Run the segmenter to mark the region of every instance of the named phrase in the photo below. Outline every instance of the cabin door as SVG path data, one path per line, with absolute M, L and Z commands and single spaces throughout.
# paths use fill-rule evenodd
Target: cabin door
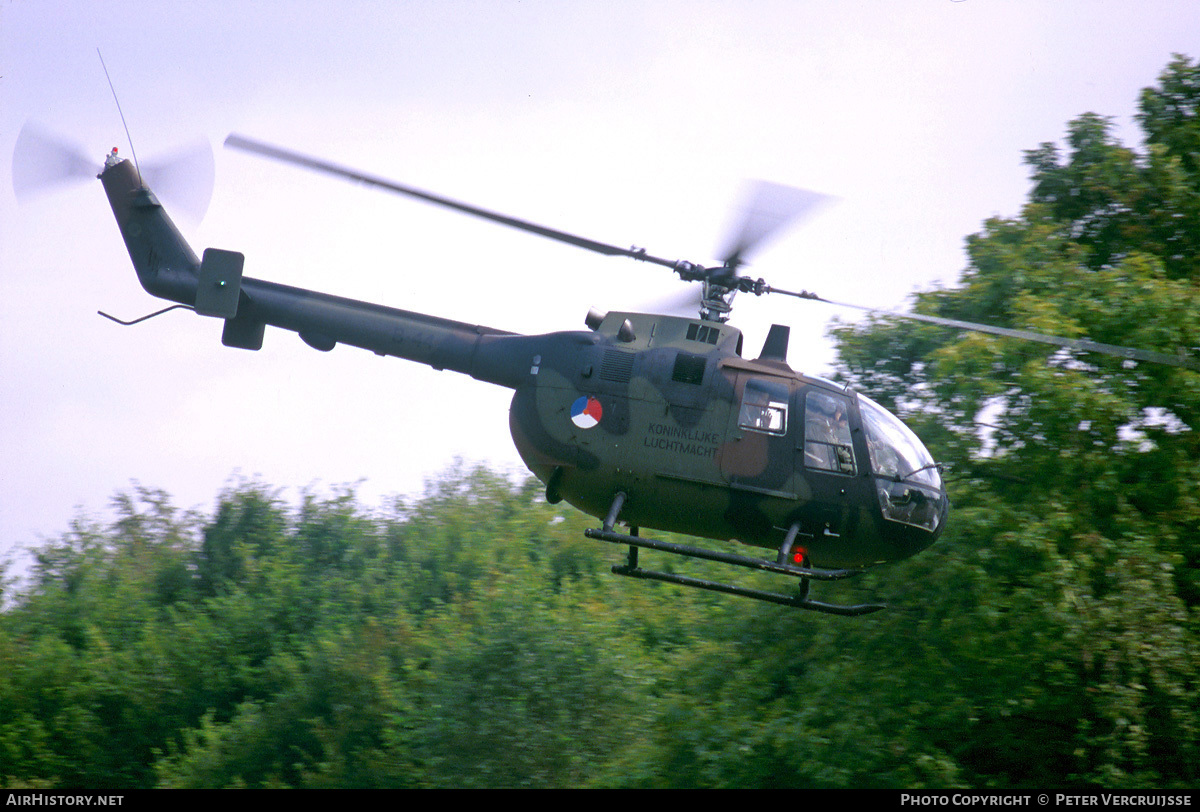
M 796 418 L 794 404 L 796 384 L 793 379 L 739 371 L 735 387 L 735 408 L 731 412 L 726 441 L 722 446 L 719 460 L 722 476 L 732 489 L 794 499 L 796 493 L 796 480 L 794 466 L 795 450 L 802 437 L 802 426 Z

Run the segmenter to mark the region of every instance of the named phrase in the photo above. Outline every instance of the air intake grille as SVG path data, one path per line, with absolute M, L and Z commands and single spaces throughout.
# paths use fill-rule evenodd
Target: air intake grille
M 631 373 L 634 360 L 634 354 L 613 350 L 606 350 L 600 370 L 600 376 L 602 380 L 619 383 L 628 383 L 631 378 Z

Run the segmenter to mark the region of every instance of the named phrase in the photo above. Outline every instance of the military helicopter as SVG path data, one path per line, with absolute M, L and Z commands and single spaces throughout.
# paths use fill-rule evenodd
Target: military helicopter
M 697 317 L 589 311 L 584 329 L 531 336 L 326 294 L 243 276 L 243 254 L 210 247 L 197 258 L 133 163 L 110 153 L 99 175 L 141 285 L 152 295 L 176 304 L 126 325 L 181 307 L 223 322 L 223 345 L 258 351 L 268 325 L 292 331 L 319 352 L 344 344 L 453 371 L 513 390 L 509 427 L 520 457 L 543 484 L 548 502 L 565 501 L 601 521 L 586 537 L 628 547 L 627 558 L 611 570 L 618 575 L 661 581 L 829 614 L 864 615 L 885 608 L 882 604 L 833 605 L 810 597 L 810 582 L 844 580 L 875 565 L 908 558 L 933 544 L 945 528 L 950 505 L 940 470 L 918 437 L 898 418 L 860 392 L 794 370 L 787 362 L 789 327 L 773 324 L 756 358 L 744 356 L 743 335 L 727 321 L 735 293 L 777 294 L 828 302 L 808 291 L 787 291 L 738 273 L 747 253 L 787 216 L 743 229 L 719 265 L 711 267 L 653 256 L 640 248 L 621 248 L 504 215 L 234 134 L 226 146 L 423 201 L 592 251 L 667 267 L 685 281 L 701 285 Z M 771 591 L 644 568 L 638 561 L 642 548 L 771 573 L 787 578 L 792 591 Z M 893 314 L 951 326 L 1199 369 L 1200 364 L 1168 355 L 914 314 Z M 768 555 L 742 555 L 640 535 L 643 527 L 773 551 Z

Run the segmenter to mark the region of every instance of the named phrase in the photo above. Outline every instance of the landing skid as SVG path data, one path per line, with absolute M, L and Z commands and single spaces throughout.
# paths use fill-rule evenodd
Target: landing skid
M 586 537 L 629 546 L 627 564 L 612 566 L 613 573 L 629 577 L 665 582 L 758 600 L 810 611 L 849 616 L 865 615 L 887 608 L 884 604 L 838 605 L 814 600 L 808 597 L 811 580 L 834 581 L 852 577 L 863 571 L 853 569 L 831 570 L 795 566 L 787 563 L 799 528 L 796 524 L 790 528 L 775 561 L 721 552 L 693 546 L 640 537 L 635 526 L 629 534 L 616 532 L 614 528 L 626 498 L 624 492 L 618 492 L 601 529 L 589 529 L 584 532 Z M 799 594 L 789 595 L 641 568 L 638 563 L 638 548 L 652 549 L 687 557 L 707 560 L 799 578 Z

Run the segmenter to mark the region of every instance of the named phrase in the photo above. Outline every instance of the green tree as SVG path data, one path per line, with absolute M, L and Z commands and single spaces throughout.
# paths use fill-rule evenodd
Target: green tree
M 1196 780 L 1198 652 L 1195 616 L 1200 568 L 1200 507 L 1194 494 L 1200 456 L 1200 376 L 1190 370 L 1133 362 L 927 326 L 877 321 L 836 331 L 848 382 L 895 408 L 929 440 L 936 457 L 952 465 L 952 523 L 942 546 L 980 601 L 964 607 L 972 623 L 947 639 L 941 629 L 918 627 L 954 665 L 946 679 L 968 678 L 971 692 L 948 706 L 968 708 L 966 718 L 944 720 L 945 736 L 931 735 L 968 781 L 1188 785 Z M 969 263 L 959 287 L 917 296 L 916 312 L 1157 350 L 1194 353 L 1200 348 L 1196 204 L 1200 194 L 1194 148 L 1200 133 L 1200 67 L 1179 56 L 1142 98 L 1140 120 L 1148 135 L 1142 154 L 1114 141 L 1108 120 L 1088 114 L 1069 125 L 1066 155 L 1049 143 L 1027 154 L 1033 181 L 1030 200 L 1018 218 L 990 221 L 968 241 Z M 913 581 L 910 602 L 936 604 L 938 579 Z

